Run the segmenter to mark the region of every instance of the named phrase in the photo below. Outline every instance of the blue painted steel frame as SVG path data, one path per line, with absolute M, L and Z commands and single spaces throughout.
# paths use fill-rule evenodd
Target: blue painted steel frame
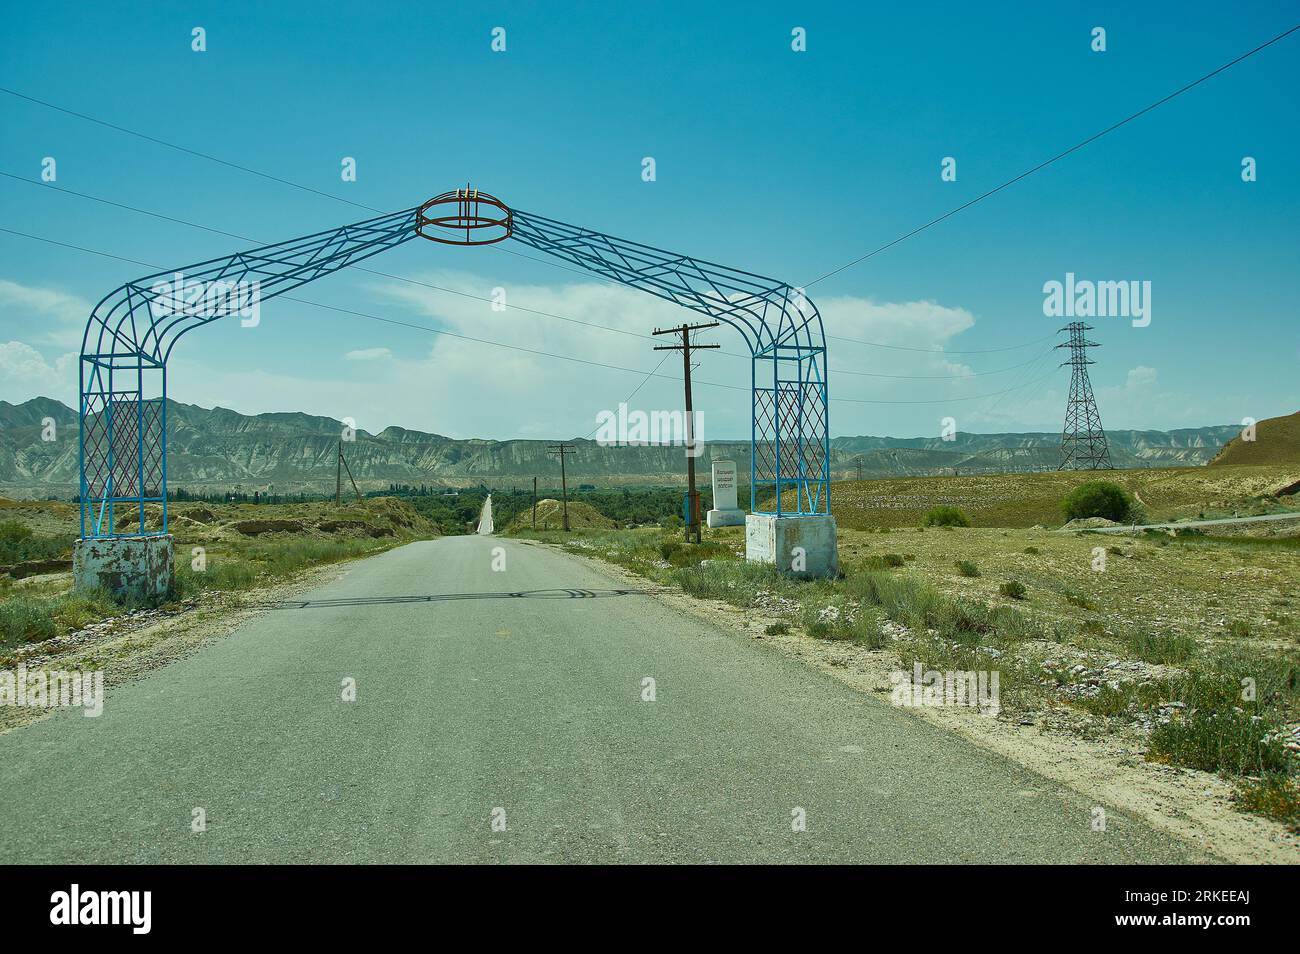
M 196 327 L 244 312 L 266 300 L 416 238 L 417 209 L 408 209 L 334 229 L 148 276 L 123 285 L 103 298 L 92 312 L 83 339 L 80 367 L 80 524 L 82 537 L 107 537 L 167 533 L 166 362 L 179 339 Z M 145 504 L 161 504 L 160 525 L 148 527 Z M 114 376 L 133 372 L 134 390 L 115 385 Z M 122 411 L 135 412 L 134 428 L 122 432 Z M 130 526 L 120 526 L 121 509 L 133 511 Z M 123 460 L 123 451 L 131 454 L 135 461 Z
M 419 207 L 149 276 L 120 286 L 97 304 L 87 323 L 79 368 L 80 527 L 83 538 L 167 533 L 167 361 L 179 338 L 198 326 L 238 314 L 261 302 L 416 238 Z M 825 336 L 819 312 L 801 290 L 782 282 L 512 209 L 510 237 L 568 263 L 707 315 L 738 330 L 751 352 L 751 509 L 755 512 L 806 514 L 829 513 L 830 456 Z M 161 525 L 149 528 L 145 504 L 161 504 Z M 134 508 L 130 528 L 120 530 L 118 508 Z M 773 495 L 774 510 L 759 511 L 760 493 Z M 787 509 L 783 495 L 795 493 L 795 509 Z M 131 384 L 121 388 L 120 374 L 127 374 Z M 185 300 L 191 290 L 199 292 L 194 301 Z
M 826 347 L 820 312 L 803 291 L 784 282 L 512 209 L 512 238 L 586 270 L 699 312 L 739 330 L 751 352 L 751 510 L 758 512 L 802 514 L 829 513 L 830 459 Z M 760 511 L 760 493 L 773 495 L 773 510 Z M 784 496 L 794 491 L 794 509 L 787 509 Z M 770 362 L 771 389 L 758 385 L 768 379 L 769 368 L 761 362 Z

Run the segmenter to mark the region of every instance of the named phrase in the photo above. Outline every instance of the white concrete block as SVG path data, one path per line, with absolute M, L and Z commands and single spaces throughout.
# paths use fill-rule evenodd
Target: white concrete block
M 173 568 L 173 537 L 169 534 L 97 538 L 83 538 L 75 540 L 73 556 L 73 571 L 74 587 L 81 589 L 104 588 L 115 595 L 147 600 L 164 599 L 171 591 Z
M 707 512 L 706 517 L 707 526 L 711 528 L 726 526 L 737 526 L 746 524 L 746 513 L 738 509 L 726 510 L 712 509 Z
M 793 515 L 751 514 L 746 517 L 746 556 L 748 561 L 774 564 L 781 572 L 800 577 L 832 578 L 838 575 L 837 528 L 833 515 Z

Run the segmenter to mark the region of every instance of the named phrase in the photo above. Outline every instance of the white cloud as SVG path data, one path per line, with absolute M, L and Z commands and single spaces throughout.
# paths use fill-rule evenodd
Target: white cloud
M 7 280 L 0 280 L 0 325 L 21 333 L 31 341 L 65 348 L 79 347 L 92 305 L 82 298 L 53 289 L 28 286 Z
M 384 283 L 374 287 L 380 295 L 422 314 L 429 323 L 458 334 L 638 371 L 630 374 L 444 336 L 434 339 L 424 360 L 398 359 L 384 386 L 402 390 L 408 383 L 432 411 L 449 415 L 429 429 L 460 435 L 583 436 L 594 428 L 598 411 L 614 409 L 662 359 L 659 376 L 646 382 L 632 404 L 646 410 L 681 407 L 680 363 L 671 354 L 655 353 L 651 330 L 682 322 L 682 308 L 635 290 L 607 284 L 585 283 L 558 286 L 514 285 L 476 275 L 441 273 L 423 277 L 426 281 L 476 297 L 457 297 L 406 284 Z M 938 350 L 976 321 L 968 311 L 931 302 L 884 303 L 840 296 L 818 302 L 828 333 L 862 340 Z M 701 341 L 722 344 L 722 351 L 700 352 L 694 401 L 705 413 L 707 435 L 743 439 L 750 431 L 750 362 L 743 340 L 725 326 L 699 335 Z M 885 399 L 916 390 L 914 382 L 842 373 L 846 369 L 877 374 L 969 375 L 971 369 L 943 354 L 891 351 L 834 340 L 830 343 L 832 396 Z M 878 407 L 844 404 L 834 409 L 835 433 L 860 433 L 871 423 L 884 423 Z M 496 285 L 505 288 L 509 305 L 505 311 L 493 311 L 489 300 Z
M 42 353 L 24 342 L 10 341 L 0 344 L 0 398 L 17 403 L 38 395 L 55 398 L 75 407 L 77 403 L 75 387 L 75 373 L 76 353 L 67 353 L 60 356 L 51 364 Z
M 640 385 L 631 406 L 644 410 L 677 410 L 682 401 L 680 356 L 654 350 L 653 328 L 679 324 L 689 314 L 678 306 L 630 288 L 594 282 L 553 285 L 511 283 L 501 277 L 437 271 L 416 277 L 473 297 L 458 296 L 396 281 L 379 282 L 370 289 L 394 316 L 449 333 L 438 335 L 387 328 L 363 321 L 349 321 L 351 349 L 339 355 L 350 369 L 306 375 L 282 371 L 279 363 L 230 366 L 183 353 L 172 362 L 171 395 L 181 401 L 230 407 L 245 413 L 293 409 L 353 419 L 370 431 L 394 424 L 459 437 L 582 437 L 594 430 L 598 412 L 613 409 Z M 838 398 L 877 401 L 955 398 L 1004 388 L 1017 374 L 979 377 L 957 357 L 942 352 L 976 323 L 970 311 L 929 301 L 887 302 L 840 296 L 818 300 L 829 340 L 833 434 L 937 433 L 939 418 L 953 413 L 964 428 L 963 404 L 900 407 L 883 404 L 836 403 Z M 722 351 L 699 351 L 694 402 L 705 415 L 705 437 L 745 438 L 750 432 L 750 363 L 744 341 L 726 325 L 698 335 L 698 340 L 722 344 Z M 9 359 L 22 364 L 29 397 L 38 390 L 66 394 L 75 387 L 75 363 L 65 377 L 30 346 Z M 84 320 L 84 305 L 68 297 L 7 283 L 0 286 L 0 301 L 20 301 Z M 508 308 L 494 312 L 491 301 L 494 287 L 506 289 Z M 658 365 L 657 377 L 645 378 Z
M 1150 387 L 1157 382 L 1158 372 L 1153 368 L 1145 366 L 1139 366 L 1129 370 L 1127 374 L 1125 388 L 1132 391 Z
M 840 339 L 856 339 L 914 349 L 940 350 L 954 336 L 975 326 L 975 318 L 967 309 L 944 306 L 932 301 L 919 301 L 900 303 L 881 303 L 854 297 L 834 297 L 817 301 L 829 336 Z
M 344 356 L 345 360 L 356 361 L 370 361 L 389 358 L 392 357 L 392 351 L 386 347 L 376 347 L 367 349 L 355 350 L 347 352 Z

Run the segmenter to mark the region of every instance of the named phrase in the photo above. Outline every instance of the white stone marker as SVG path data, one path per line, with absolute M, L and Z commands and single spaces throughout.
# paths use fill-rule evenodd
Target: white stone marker
M 715 458 L 712 462 L 712 479 L 713 509 L 709 510 L 706 516 L 707 526 L 711 528 L 723 526 L 741 525 L 745 524 L 745 512 L 739 509 L 737 499 L 737 470 L 735 461 Z

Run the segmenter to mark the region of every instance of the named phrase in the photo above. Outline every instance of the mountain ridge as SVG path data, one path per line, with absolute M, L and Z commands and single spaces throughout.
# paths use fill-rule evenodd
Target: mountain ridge
M 248 415 L 220 406 L 209 409 L 168 400 L 169 482 L 172 488 L 314 490 L 334 487 L 336 445 L 345 423 L 324 416 L 292 411 Z M 396 483 L 466 486 L 486 482 L 526 482 L 557 469 L 547 447 L 553 440 L 457 438 L 391 425 L 376 433 L 357 428 L 354 440 L 345 444 L 345 455 L 357 481 L 371 490 Z M 957 433 L 954 438 L 850 436 L 832 438 L 832 471 L 838 476 L 875 477 L 1016 470 L 1054 470 L 1059 457 L 1057 432 L 988 434 Z M 56 400 L 39 396 L 17 405 L 0 401 L 0 491 L 37 495 L 74 493 L 77 483 L 77 413 Z M 577 449 L 570 468 L 575 482 L 614 484 L 677 482 L 684 478 L 681 447 L 660 445 L 606 447 L 584 438 L 570 438 Z M 1241 431 L 1237 424 L 1197 428 L 1107 432 L 1116 466 L 1199 466 L 1207 463 Z M 708 441 L 710 456 L 729 456 L 745 466 L 749 451 L 748 440 Z M 42 440 L 43 420 L 55 421 L 56 440 Z

